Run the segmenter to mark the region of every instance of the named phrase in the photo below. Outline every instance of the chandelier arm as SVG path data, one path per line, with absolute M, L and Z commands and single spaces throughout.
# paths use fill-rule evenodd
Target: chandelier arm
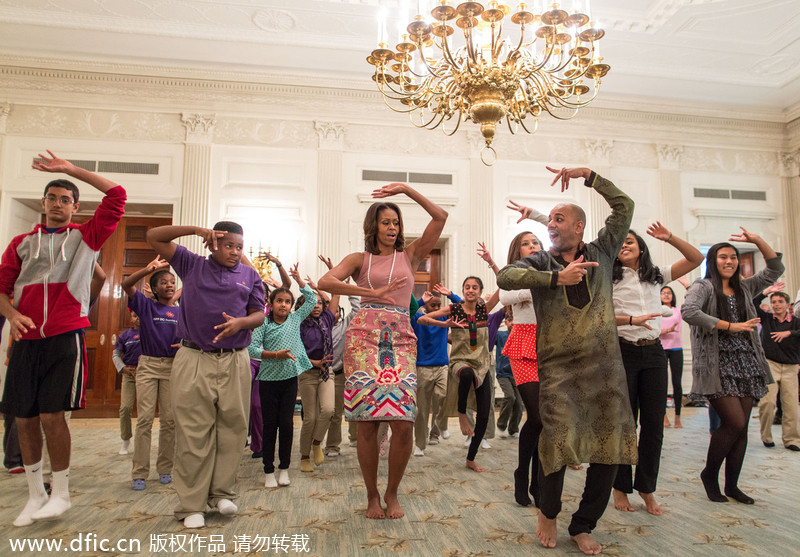
M 517 130 L 515 130 L 511 123 L 511 119 L 509 115 L 507 113 L 506 118 L 507 125 L 509 130 L 512 135 L 515 135 Z
M 474 43 L 472 31 L 472 26 L 470 25 L 464 28 L 464 33 L 466 41 L 467 57 L 466 61 L 468 69 L 473 73 L 475 69 L 471 69 L 470 60 L 474 66 L 478 64 L 474 47 Z
M 525 124 L 523 119 L 519 119 L 519 123 L 528 134 L 533 134 L 537 131 L 538 127 L 538 117 L 534 117 L 535 125 L 533 131 L 530 131 Z
M 520 52 L 520 50 L 523 46 L 525 27 L 525 23 L 521 21 L 520 26 L 520 38 L 518 43 L 516 47 L 509 55 L 509 57 L 512 55 Z
M 450 132 L 446 131 L 446 126 L 442 125 L 443 131 L 445 135 L 450 136 L 454 135 L 458 130 L 459 129 L 462 118 L 461 119 L 462 113 L 462 111 L 459 107 L 459 111 L 458 116 L 456 120 L 456 124 L 454 129 Z M 452 117 L 447 119 L 449 120 L 453 117 L 451 116 Z
M 390 85 L 385 82 L 379 85 L 379 90 L 385 98 L 395 101 L 400 101 L 404 99 L 413 97 L 413 94 L 407 93 L 402 92 L 395 89 Z M 392 93 L 392 94 L 387 93 L 386 88 Z
M 451 50 L 446 36 L 442 38 L 443 47 L 442 49 L 446 62 L 453 68 L 457 71 L 462 71 L 462 69 L 459 65 L 454 56 Z
M 444 73 L 440 73 L 430 65 L 427 59 L 424 55 L 422 48 L 421 40 L 418 45 L 419 54 L 420 58 L 427 69 L 430 75 L 440 79 L 446 76 L 446 72 Z M 419 77 L 424 77 L 420 75 Z
M 419 115 L 420 123 L 415 123 L 412 116 L 411 121 L 414 126 L 420 128 L 428 128 L 433 121 L 440 115 L 434 112 L 426 123 L 425 120 L 424 110 L 420 109 Z M 429 129 L 434 129 L 438 126 L 438 122 L 436 125 Z M 414 113 L 410 113 L 410 115 Z
M 435 113 L 433 119 L 432 117 L 431 121 L 425 126 L 432 130 L 434 130 L 440 126 L 444 120 L 445 118 L 444 114 L 440 113 Z M 434 125 L 430 126 L 430 125 L 438 115 L 439 119 Z

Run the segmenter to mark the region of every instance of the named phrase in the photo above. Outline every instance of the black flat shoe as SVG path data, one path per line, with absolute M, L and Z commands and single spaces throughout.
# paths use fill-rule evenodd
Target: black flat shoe
M 800 447 L 799 447 L 796 445 L 790 445 L 786 447 L 786 448 L 791 451 L 800 451 Z
M 775 447 L 775 443 L 773 442 L 763 442 L 763 445 L 768 448 L 772 448 Z M 796 449 L 799 450 L 800 450 L 800 448 Z

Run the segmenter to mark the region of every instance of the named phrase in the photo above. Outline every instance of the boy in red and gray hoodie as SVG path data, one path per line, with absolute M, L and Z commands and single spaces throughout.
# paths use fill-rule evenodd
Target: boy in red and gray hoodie
M 126 193 L 122 187 L 105 178 L 78 167 L 48 151 L 49 157 L 40 154 L 32 168 L 45 172 L 62 173 L 87 183 L 106 194 L 91 220 L 81 225 L 72 224 L 71 220 L 79 207 L 79 190 L 72 182 L 62 179 L 54 180 L 46 185 L 42 201 L 47 224 L 36 226 L 32 232 L 15 237 L 3 254 L 0 263 L 0 313 L 8 320 L 15 343 L 12 348 L 0 410 L 15 416 L 24 466 L 29 488 L 29 501 L 14 522 L 15 527 L 29 525 L 35 520 L 56 518 L 71 507 L 68 486 L 70 454 L 70 435 L 64 412 L 85 408 L 85 384 L 88 370 L 83 328 L 89 326 L 88 315 L 92 275 L 101 246 L 112 235 L 124 213 Z M 45 432 L 53 473 L 52 495 L 48 498 L 42 483 L 42 426 Z

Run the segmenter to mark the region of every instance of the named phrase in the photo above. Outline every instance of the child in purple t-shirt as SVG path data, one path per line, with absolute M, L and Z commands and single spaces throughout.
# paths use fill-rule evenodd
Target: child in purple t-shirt
M 216 507 L 222 515 L 229 516 L 237 513 L 235 484 L 241 452 L 246 442 L 251 379 L 248 352 L 252 330 L 264 322 L 265 297 L 263 284 L 256 270 L 241 263 L 243 248 L 243 231 L 241 225 L 223 220 L 215 224 L 213 230 L 191 226 L 166 226 L 150 229 L 146 237 L 157 253 L 168 261 L 183 282 L 178 331 L 181 346 L 175 356 L 171 375 L 173 408 L 176 430 L 175 461 L 173 471 L 175 489 L 180 501 L 174 515 L 188 528 L 199 528 L 205 526 L 204 515 L 208 506 Z M 207 258 L 190 252 L 172 241 L 180 236 L 198 235 L 212 254 Z
M 116 340 L 112 356 L 112 360 L 118 372 L 121 376 L 121 395 L 119 415 L 120 419 L 120 431 L 123 444 L 118 454 L 123 455 L 129 454 L 130 440 L 132 436 L 131 417 L 135 396 L 135 374 L 141 352 L 141 341 L 139 331 L 140 322 L 138 316 L 135 312 L 131 312 L 131 327 L 122 332 Z
M 170 391 L 170 380 L 174 355 L 177 351 L 178 309 L 175 300 L 176 280 L 174 275 L 168 271 L 169 264 L 157 257 L 144 268 L 123 279 L 122 287 L 128 297 L 128 307 L 140 316 L 141 355 L 136 371 L 137 424 L 135 434 L 132 473 L 132 489 L 138 491 L 144 490 L 150 467 L 151 432 L 157 405 L 159 413 L 159 446 L 157 462 L 160 483 L 165 485 L 171 483 L 175 440 L 175 433 Z M 144 295 L 135 285 L 148 275 L 152 298 Z

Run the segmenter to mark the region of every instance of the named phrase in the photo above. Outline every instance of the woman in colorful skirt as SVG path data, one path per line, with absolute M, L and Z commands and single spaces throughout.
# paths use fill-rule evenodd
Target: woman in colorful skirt
M 358 423 L 357 453 L 367 492 L 367 519 L 400 518 L 404 513 L 397 499 L 397 491 L 412 450 L 414 421 L 416 416 L 416 338 L 411 327 L 408 308 L 414 283 L 414 271 L 433 249 L 442 231 L 448 213 L 406 184 L 392 183 L 372 192 L 374 198 L 383 198 L 405 193 L 431 216 L 431 220 L 420 237 L 405 247 L 404 230 L 400 208 L 395 203 L 383 202 L 374 203 L 368 210 L 364 220 L 365 252 L 351 253 L 319 280 L 319 288 L 333 294 L 362 296 L 362 308 L 347 329 L 344 357 L 345 387 L 345 418 Z M 381 422 L 389 422 L 392 430 L 387 488 L 384 494 L 385 512 L 382 506 L 377 484 L 378 459 L 378 429 Z M 355 285 L 344 283 L 349 276 L 355 280 Z
M 711 436 L 705 467 L 700 476 L 708 498 L 715 502 L 728 502 L 728 497 L 745 504 L 753 504 L 754 500 L 739 489 L 738 481 L 747 447 L 747 428 L 754 401 L 767 394 L 767 384 L 774 382 L 756 329 L 759 322 L 753 302 L 753 297 L 775 281 L 785 271 L 780 256 L 760 237 L 742 228 L 742 233 L 732 235 L 730 241 L 753 243 L 760 250 L 767 267 L 752 277 L 742 278 L 740 274 L 739 251 L 729 243 L 717 243 L 709 249 L 706 259 L 707 269 L 705 278 L 694 282 L 687 293 L 682 308 L 683 319 L 691 326 L 693 393 L 705 395 L 721 420 L 721 425 Z M 725 481 L 724 496 L 719 487 L 719 471 L 725 461 Z

